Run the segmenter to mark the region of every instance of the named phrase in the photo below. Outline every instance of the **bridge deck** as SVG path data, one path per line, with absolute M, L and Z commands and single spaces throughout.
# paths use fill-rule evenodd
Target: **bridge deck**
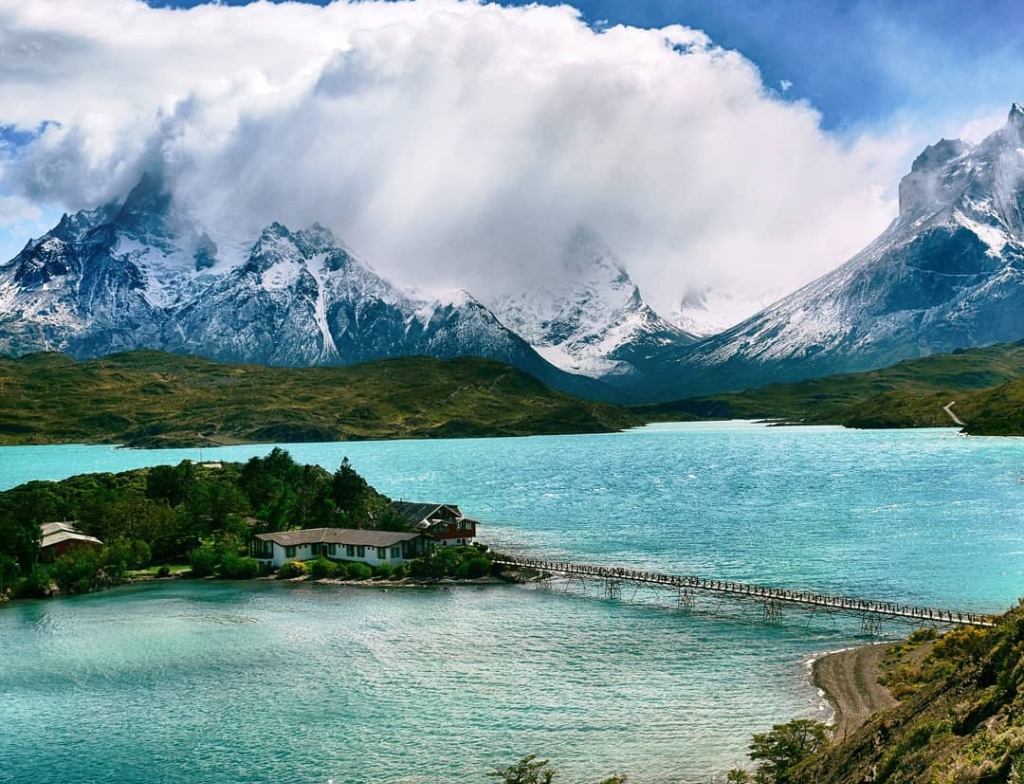
M 925 624 L 949 624 L 988 627 L 995 626 L 991 616 L 972 612 L 915 606 L 900 603 L 866 600 L 736 582 L 632 570 L 627 568 L 568 562 L 560 562 L 494 553 L 491 560 L 495 563 L 573 577 L 597 579 L 609 582 L 624 581 L 647 585 L 668 587 L 682 591 L 697 591 L 802 607 L 867 616 L 895 618 Z

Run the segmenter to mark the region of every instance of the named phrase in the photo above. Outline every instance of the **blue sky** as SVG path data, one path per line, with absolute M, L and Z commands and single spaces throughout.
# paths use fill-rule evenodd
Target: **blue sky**
M 27 240 L 48 230 L 62 213 L 123 198 L 145 169 L 162 170 L 179 204 L 221 247 L 243 252 L 259 228 L 276 219 L 296 228 L 320 221 L 388 277 L 420 286 L 490 288 L 535 286 L 558 268 L 567 240 L 581 226 L 601 234 L 654 305 L 668 316 L 695 292 L 708 294 L 733 315 L 748 313 L 839 265 L 878 234 L 895 217 L 897 183 L 925 144 L 959 135 L 977 142 L 1003 122 L 1011 102 L 1024 98 L 1024 12 L 1011 2 L 762 0 L 584 0 L 573 5 L 480 5 L 444 0 L 342 3 L 140 2 L 134 0 L 0 0 L 0 45 L 20 56 L 0 61 L 0 258 L 10 258 Z

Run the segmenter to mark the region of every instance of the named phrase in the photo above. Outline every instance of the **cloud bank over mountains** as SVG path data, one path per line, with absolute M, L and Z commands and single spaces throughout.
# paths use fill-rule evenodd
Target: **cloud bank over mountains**
M 14 223 L 46 204 L 79 210 L 124 195 L 146 169 L 162 170 L 180 206 L 200 217 L 224 253 L 274 219 L 294 227 L 323 222 L 383 274 L 424 286 L 460 286 L 483 293 L 544 283 L 558 269 L 565 244 L 580 225 L 595 228 L 617 253 L 652 304 L 667 311 L 686 293 L 713 287 L 751 297 L 784 293 L 834 267 L 876 235 L 895 214 L 895 163 L 911 140 L 866 137 L 843 142 L 821 130 L 818 113 L 763 84 L 757 68 L 739 53 L 720 49 L 701 32 L 681 27 L 592 29 L 571 6 L 510 8 L 451 0 L 228 6 L 210 5 L 184 10 L 154 9 L 134 0 L 0 0 L 0 223 Z

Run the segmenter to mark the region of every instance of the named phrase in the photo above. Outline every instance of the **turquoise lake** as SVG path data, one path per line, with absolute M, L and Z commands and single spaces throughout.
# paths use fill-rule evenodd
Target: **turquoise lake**
M 809 656 L 865 641 L 855 623 L 791 613 L 775 624 L 762 624 L 757 607 L 703 602 L 693 614 L 675 608 L 672 597 L 646 593 L 606 600 L 597 588 L 508 586 L 390 591 L 332 586 L 177 581 L 129 586 L 90 596 L 0 605 L 0 782 L 301 782 L 366 784 L 488 781 L 486 771 L 530 753 L 549 758 L 567 784 L 628 772 L 636 784 L 723 781 L 726 769 L 743 762 L 749 735 L 796 716 L 824 717 L 820 698 L 806 680 Z M 498 548 L 532 554 L 966 610 L 1003 611 L 1024 593 L 1024 439 L 961 438 L 952 430 L 858 431 L 722 423 L 654 426 L 613 435 L 285 445 L 296 459 L 335 469 L 345 455 L 372 484 L 395 499 L 456 502 L 482 522 L 481 538 Z M 102 446 L 0 448 L 0 489 L 27 481 L 200 458 L 198 450 L 130 451 Z M 246 460 L 271 446 L 203 449 L 202 459 Z M 884 633 L 899 637 L 907 629 L 892 624 Z

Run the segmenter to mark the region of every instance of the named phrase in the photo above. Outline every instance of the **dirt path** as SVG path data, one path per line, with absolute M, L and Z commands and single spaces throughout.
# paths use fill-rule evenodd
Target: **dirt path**
M 956 401 L 951 401 L 951 402 L 942 408 L 946 412 L 956 425 L 961 426 L 961 427 L 966 426 L 966 423 L 964 422 L 951 410 Z
M 826 697 L 835 709 L 835 738 L 840 739 L 856 730 L 875 712 L 893 706 L 897 703 L 888 690 L 877 682 L 880 662 L 892 643 L 885 643 L 862 646 L 828 655 L 816 661 L 813 668 L 814 684 L 825 692 Z

